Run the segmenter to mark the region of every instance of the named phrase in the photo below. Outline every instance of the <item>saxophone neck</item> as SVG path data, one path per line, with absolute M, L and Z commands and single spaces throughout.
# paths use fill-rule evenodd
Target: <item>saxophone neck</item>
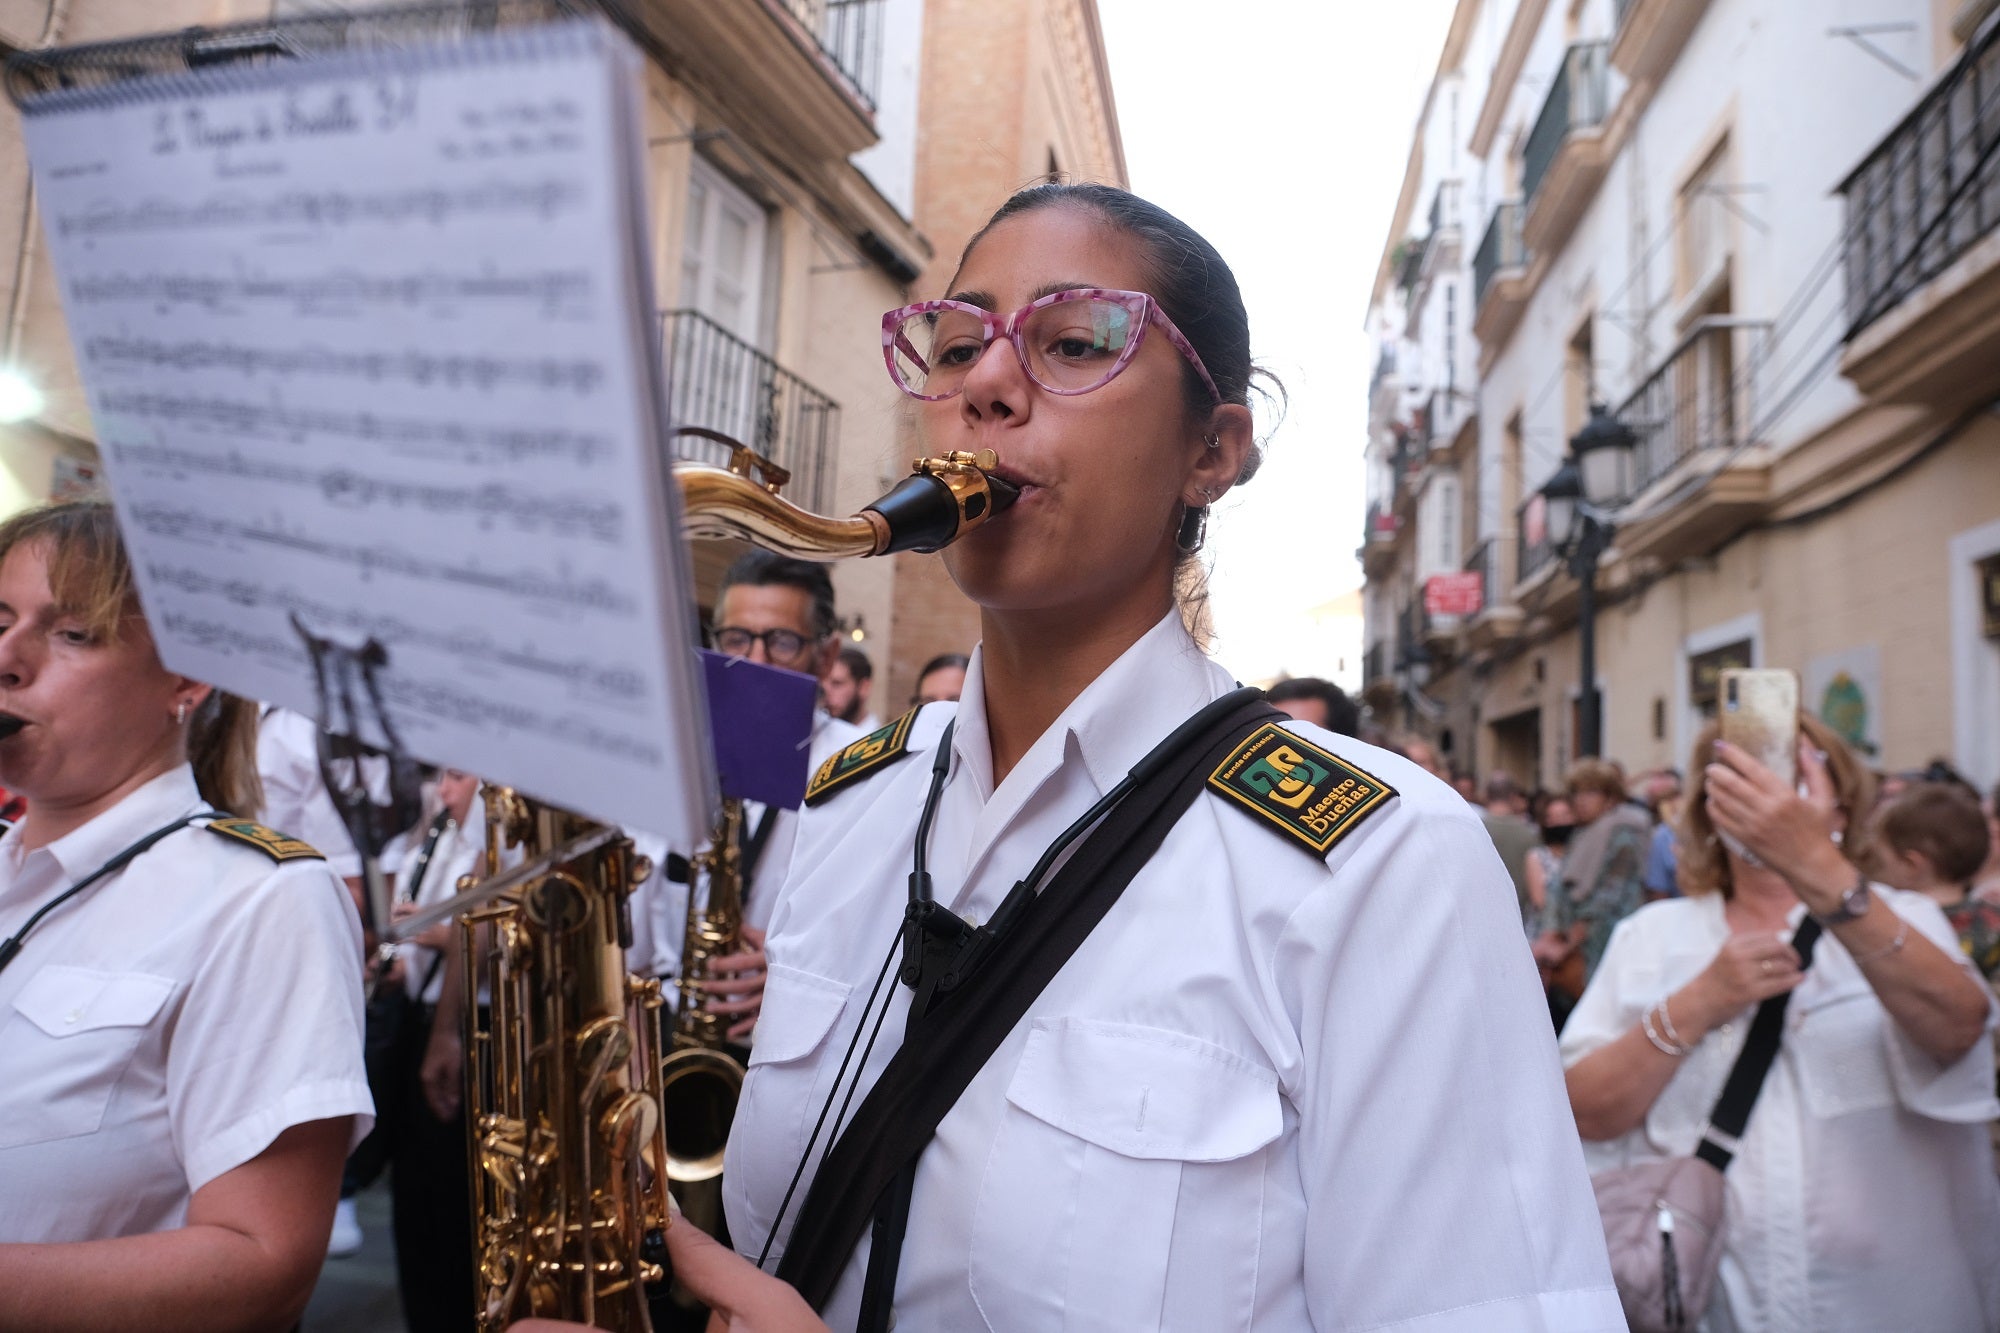
M 674 472 L 682 493 L 685 531 L 690 537 L 737 538 L 798 559 L 823 560 L 940 549 L 1003 512 L 1018 495 L 1018 488 L 991 474 L 999 462 L 993 450 L 951 453 L 915 460 L 911 475 L 853 517 L 842 519 L 812 514 L 778 494 L 789 475 L 741 446 L 734 446 L 728 468 L 693 462 L 676 462 Z

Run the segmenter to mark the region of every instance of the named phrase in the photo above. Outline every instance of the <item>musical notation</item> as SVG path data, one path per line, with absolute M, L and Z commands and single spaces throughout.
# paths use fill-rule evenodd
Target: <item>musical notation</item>
M 100 407 L 108 413 L 146 419 L 172 430 L 196 430 L 251 440 L 301 443 L 313 436 L 384 446 L 411 462 L 441 460 L 477 468 L 498 468 L 525 462 L 549 462 L 583 470 L 610 459 L 613 444 L 607 434 L 532 423 L 472 423 L 463 420 L 384 415 L 366 409 L 268 404 L 234 398 L 190 396 L 170 393 L 106 391 L 97 396 Z
M 315 345 L 284 347 L 198 339 L 170 340 L 127 336 L 97 336 L 79 342 L 83 360 L 101 373 L 113 374 L 137 370 L 174 372 L 177 376 L 220 371 L 243 376 L 288 379 L 306 375 L 380 383 L 398 379 L 416 387 L 470 388 L 485 393 L 504 386 L 587 394 L 603 383 L 603 366 L 585 358 L 515 357 L 433 352 L 412 348 L 395 351 L 354 351 Z
M 315 636 L 387 650 L 380 685 L 399 734 L 418 756 L 517 784 L 598 817 L 692 837 L 707 823 L 686 556 L 670 527 L 659 363 L 637 169 L 643 143 L 629 55 L 602 25 L 578 24 L 493 44 L 476 35 L 435 58 L 399 52 L 384 71 L 357 60 L 306 60 L 123 85 L 99 102 L 70 91 L 23 119 L 51 250 L 97 433 L 161 656 L 174 669 L 256 698 L 314 710 L 312 671 L 293 619 Z
M 509 529 L 524 533 L 547 533 L 613 544 L 623 541 L 625 507 L 596 496 L 532 493 L 498 482 L 455 484 L 413 481 L 359 472 L 347 467 L 305 467 L 271 455 L 252 457 L 233 449 L 221 451 L 163 445 L 112 443 L 106 449 L 113 459 L 176 474 L 275 484 L 314 491 L 332 505 L 356 508 L 379 506 L 420 511 L 429 519 L 468 515 L 478 518 L 483 531 L 503 521 Z
M 560 178 L 520 179 L 492 178 L 455 188 L 421 185 L 373 191 L 338 188 L 319 190 L 284 190 L 264 197 L 242 189 L 191 199 L 155 195 L 128 204 L 114 199 L 91 199 L 77 208 L 51 214 L 49 224 L 57 238 L 89 242 L 191 231 L 206 232 L 275 229 L 343 230 L 373 224 L 395 229 L 418 224 L 439 230 L 462 218 L 517 216 L 548 224 L 578 206 L 584 192 L 577 181 Z
M 168 540 L 249 551 L 261 548 L 310 556 L 369 582 L 381 576 L 395 576 L 425 584 L 454 585 L 461 590 L 499 593 L 514 601 L 584 611 L 629 615 L 637 610 L 636 601 L 612 578 L 578 578 L 562 567 L 552 572 L 529 564 L 490 569 L 477 555 L 432 557 L 417 548 L 319 536 L 278 519 L 246 519 L 199 508 L 184 508 L 142 501 L 123 507 L 120 518 L 143 532 Z
M 234 607 L 271 608 L 359 639 L 420 645 L 434 651 L 530 673 L 570 696 L 630 701 L 644 696 L 644 672 L 633 665 L 603 662 L 593 657 L 554 653 L 533 641 L 513 639 L 491 627 L 442 626 L 412 619 L 394 610 L 375 611 L 287 586 L 278 587 L 248 576 L 218 576 L 192 566 L 158 563 L 146 567 L 154 581 L 200 598 L 213 598 Z
M 576 318 L 590 313 L 589 272 L 576 268 L 511 270 L 489 266 L 474 270 L 431 269 L 383 272 L 349 269 L 290 274 L 265 272 L 108 272 L 78 279 L 68 287 L 67 296 L 74 305 L 148 304 L 164 312 L 180 306 L 240 313 L 262 305 L 298 317 L 347 317 L 371 309 L 394 308 L 403 311 L 455 312 L 467 306 L 520 305 L 545 318 Z

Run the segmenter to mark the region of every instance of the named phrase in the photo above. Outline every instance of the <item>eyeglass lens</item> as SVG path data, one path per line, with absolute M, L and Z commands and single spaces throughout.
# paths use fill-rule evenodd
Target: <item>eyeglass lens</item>
M 783 629 L 773 629 L 759 633 L 736 627 L 723 627 L 715 630 L 712 637 L 716 648 L 722 652 L 734 656 L 747 656 L 753 645 L 761 641 L 764 645 L 767 657 L 774 660 L 795 658 L 806 645 L 807 639 L 795 632 Z
M 1019 329 L 1019 346 L 1025 349 L 1025 364 L 1029 375 L 1046 388 L 1072 394 L 1102 385 L 1116 373 L 1136 333 L 1137 314 L 1123 304 L 1100 297 L 1057 302 L 1029 312 Z M 892 346 L 892 363 L 900 383 L 912 393 L 933 397 L 956 393 L 986 347 L 985 323 L 969 311 L 946 309 L 908 317 L 898 326 Z

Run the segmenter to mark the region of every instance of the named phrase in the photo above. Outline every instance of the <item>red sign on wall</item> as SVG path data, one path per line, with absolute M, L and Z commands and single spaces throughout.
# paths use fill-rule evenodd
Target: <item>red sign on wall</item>
M 1481 610 L 1483 604 L 1484 576 L 1479 570 L 1433 575 L 1424 584 L 1424 602 L 1426 610 L 1431 616 L 1474 616 Z

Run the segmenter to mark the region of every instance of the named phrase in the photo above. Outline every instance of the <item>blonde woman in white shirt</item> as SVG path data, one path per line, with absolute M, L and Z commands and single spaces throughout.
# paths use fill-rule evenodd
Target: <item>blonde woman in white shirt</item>
M 242 820 L 211 818 L 216 803 L 254 808 L 254 708 L 162 667 L 134 594 L 129 567 L 108 505 L 81 502 L 25 513 L 0 526 L 0 784 L 28 796 L 29 813 L 0 843 L 0 1043 L 0 1329 L 286 1329 L 304 1307 L 325 1252 L 343 1158 L 372 1117 L 361 1053 L 360 927 L 347 893 L 311 848 Z
M 1414 764 L 1295 722 L 1281 731 L 1287 798 L 1344 768 L 1376 800 L 1323 822 L 1335 832 L 1315 851 L 1268 806 L 1205 789 L 957 1098 L 917 1160 L 893 1287 L 893 1318 L 902 1329 L 1303 1329 L 1356 1327 L 1620 1329 L 1623 1325 L 1510 882 L 1470 806 Z M 1207 507 L 1254 467 L 1248 323 L 1228 265 L 1182 222 L 1119 189 L 1040 186 L 1013 199 L 968 248 L 949 303 L 924 303 L 884 318 L 884 342 L 925 453 L 994 448 L 1019 501 L 944 555 L 953 579 L 982 609 L 983 637 L 958 704 L 936 703 L 856 744 L 822 769 L 770 927 L 768 988 L 724 1176 L 731 1237 L 750 1259 L 781 1265 L 832 1128 L 806 1153 L 821 1109 L 844 1120 L 845 1074 L 860 1105 L 901 1043 L 912 995 L 892 980 L 874 1018 L 865 1016 L 879 962 L 899 938 L 921 813 L 939 782 L 926 844 L 936 904 L 981 923 L 1061 833 L 1182 722 L 1233 691 L 1183 626 L 1174 590 L 1200 548 Z M 721 1302 L 746 1328 L 816 1328 L 814 1319 L 746 1265 L 716 1265 Z M 875 1241 L 830 1245 L 826 1324 L 858 1328 Z M 1318 561 L 1310 534 L 1247 534 L 1243 557 L 1309 579 Z
M 1621 923 L 1561 1039 L 1571 1099 L 1594 1171 L 1693 1152 L 1761 1000 L 1791 992 L 1781 1046 L 1726 1175 L 1728 1228 L 1718 1287 L 1702 1327 L 1717 1333 L 1870 1333 L 1884 1329 L 1989 1329 L 2000 1327 L 2000 1192 L 1991 1169 L 1985 1125 L 1995 1114 L 1990 1001 L 1934 902 L 1868 882 L 1865 821 L 1874 785 L 1866 769 L 1819 720 L 1800 714 L 1803 797 L 1743 750 L 1717 744 L 1712 726 L 1697 744 L 1677 863 L 1684 897 L 1651 904 Z M 1805 970 L 1788 940 L 1809 911 L 1825 928 Z

